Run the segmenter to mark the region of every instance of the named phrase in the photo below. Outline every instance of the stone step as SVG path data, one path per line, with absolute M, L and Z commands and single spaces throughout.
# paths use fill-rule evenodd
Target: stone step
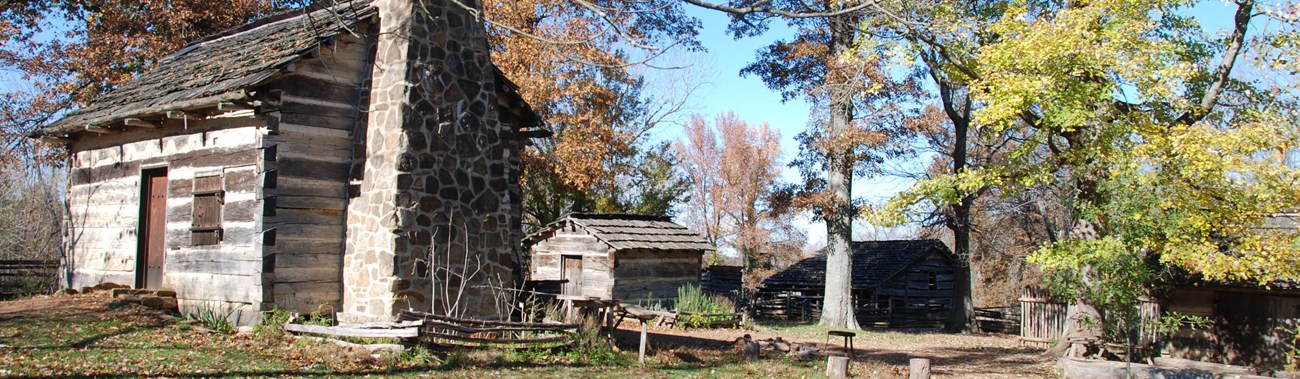
M 151 295 L 143 295 L 123 294 L 115 298 L 117 302 L 132 304 L 137 304 L 154 309 L 165 310 L 178 310 L 178 303 L 176 297 L 167 297 Z
M 114 288 L 110 293 L 112 298 L 120 298 L 127 295 L 140 296 L 151 296 L 176 298 L 176 291 L 169 289 L 142 289 L 120 288 Z

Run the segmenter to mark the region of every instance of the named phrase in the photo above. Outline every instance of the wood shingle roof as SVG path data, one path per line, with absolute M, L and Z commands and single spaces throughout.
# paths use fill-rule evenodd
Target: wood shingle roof
M 300 59 L 312 56 L 342 33 L 364 33 L 354 28 L 361 22 L 377 15 L 377 8 L 371 6 L 371 0 L 350 0 L 331 6 L 283 12 L 206 38 L 182 49 L 158 62 L 155 67 L 97 98 L 90 104 L 75 110 L 41 130 L 38 135 L 60 137 L 85 131 L 89 125 L 117 127 L 120 120 L 161 114 L 173 110 L 184 110 L 215 106 L 219 102 L 251 101 L 250 91 L 270 82 Z M 519 88 L 494 67 L 499 104 L 503 105 L 502 121 L 518 128 L 542 126 L 543 122 L 515 91 Z
M 875 288 L 894 275 L 902 271 L 912 263 L 937 249 L 944 253 L 948 252 L 947 248 L 940 240 L 896 240 L 892 241 L 852 241 L 852 288 L 857 289 Z M 766 287 L 809 288 L 821 288 L 825 286 L 826 268 L 826 255 L 819 255 L 804 259 L 764 280 L 762 284 Z
M 557 221 L 525 239 L 525 243 L 530 244 L 539 241 L 556 230 L 571 224 L 584 230 L 599 240 L 609 245 L 616 250 L 716 250 L 704 237 L 664 217 L 616 214 L 586 214 L 578 213 Z
M 72 112 L 62 119 L 46 127 L 43 134 L 55 135 L 81 131 L 88 125 L 101 125 L 125 118 L 189 107 L 193 101 L 215 106 L 217 101 L 229 101 L 245 97 L 242 90 L 267 83 L 288 66 L 313 52 L 322 42 L 345 32 L 362 20 L 376 14 L 376 8 L 369 6 L 369 1 L 357 0 L 309 12 L 292 11 L 264 19 L 212 36 L 191 45 L 161 60 L 155 67 L 96 99 L 93 103 Z

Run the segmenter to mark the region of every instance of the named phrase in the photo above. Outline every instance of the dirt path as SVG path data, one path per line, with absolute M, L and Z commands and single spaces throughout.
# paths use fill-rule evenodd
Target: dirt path
M 108 298 L 107 292 L 91 294 L 70 296 L 66 295 L 38 296 L 24 299 L 4 301 L 0 301 L 0 321 L 18 318 L 35 317 L 44 317 L 60 315 L 78 314 L 96 312 L 103 312 L 107 310 Z

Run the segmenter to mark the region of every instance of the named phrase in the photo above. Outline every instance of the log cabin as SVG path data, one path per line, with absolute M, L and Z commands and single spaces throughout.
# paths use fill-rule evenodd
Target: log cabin
M 1226 281 L 1214 281 L 1174 268 L 1167 291 L 1159 298 L 1159 311 L 1207 317 L 1211 322 L 1208 328 L 1195 329 L 1184 327 L 1161 338 L 1159 342 L 1162 354 L 1173 357 L 1227 364 L 1249 366 L 1265 371 L 1279 370 L 1297 364 L 1295 354 L 1300 345 L 1296 335 L 1300 330 L 1300 280 L 1278 280 L 1267 284 Z M 1269 215 L 1261 226 L 1263 230 L 1294 235 L 1300 227 L 1300 213 Z
M 73 288 L 111 282 L 142 288 L 174 288 L 182 312 L 199 307 L 230 308 L 232 320 L 247 326 L 275 307 L 301 312 L 331 311 L 343 322 L 392 320 L 405 308 L 471 317 L 496 318 L 490 294 L 480 293 L 481 284 L 507 283 L 518 276 L 520 229 L 519 152 L 530 138 L 547 136 L 544 125 L 490 60 L 484 26 L 459 1 L 357 0 L 278 14 L 208 37 L 158 61 L 155 67 L 37 132 L 34 137 L 67 148 L 69 172 L 62 284 Z M 466 297 L 437 296 L 464 288 Z
M 560 281 L 560 297 L 616 301 L 644 305 L 657 304 L 670 309 L 675 300 L 678 288 L 687 284 L 699 285 L 703 255 L 716 248 L 702 236 L 664 217 L 614 214 L 572 214 L 541 229 L 524 240 L 530 255 L 530 281 Z
M 851 246 L 853 255 L 851 273 L 852 293 L 856 316 L 860 325 L 905 328 L 936 328 L 941 326 L 952 307 L 955 258 L 945 244 L 938 240 L 896 240 L 892 241 L 854 241 Z M 758 316 L 769 318 L 800 319 L 818 319 L 824 292 L 826 272 L 826 256 L 822 254 L 801 261 L 764 279 L 756 297 L 755 306 Z

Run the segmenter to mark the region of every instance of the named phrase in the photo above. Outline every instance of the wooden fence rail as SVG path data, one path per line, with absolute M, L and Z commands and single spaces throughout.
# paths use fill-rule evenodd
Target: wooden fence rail
M 578 333 L 579 324 L 533 323 L 463 319 L 407 310 L 399 313 L 399 321 L 419 321 L 423 324 L 419 329 L 419 337 L 422 341 L 443 347 L 480 348 L 526 348 L 549 347 L 566 344 Z
M 0 260 L 0 298 L 5 298 L 47 292 L 53 289 L 55 275 L 59 266 L 58 261 L 32 260 Z
M 976 308 L 974 311 L 976 325 L 979 331 L 987 333 L 995 333 L 1016 334 L 1020 333 L 1021 323 L 1021 306 L 1013 306 L 1011 307 L 1000 307 Z

